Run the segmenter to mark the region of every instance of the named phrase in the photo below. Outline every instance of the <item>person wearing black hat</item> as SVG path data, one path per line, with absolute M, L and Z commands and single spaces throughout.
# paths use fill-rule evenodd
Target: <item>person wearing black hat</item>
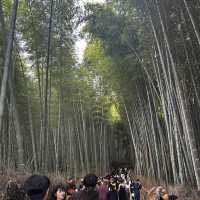
M 22 190 L 28 195 L 31 200 L 46 200 L 48 195 L 49 185 L 50 187 L 50 181 L 48 177 L 44 176 L 37 175 L 33 175 L 27 179 L 22 187 Z
M 97 183 L 98 179 L 98 177 L 94 174 L 89 174 L 84 177 L 83 183 L 85 187 L 84 189 L 78 192 L 73 194 L 72 199 L 73 200 L 99 200 L 99 197 L 98 192 L 96 188 Z

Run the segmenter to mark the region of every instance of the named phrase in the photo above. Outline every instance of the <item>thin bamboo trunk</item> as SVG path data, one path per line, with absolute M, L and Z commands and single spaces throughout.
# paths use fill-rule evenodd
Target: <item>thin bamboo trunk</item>
M 11 62 L 13 47 L 14 36 L 16 21 L 18 5 L 18 0 L 15 0 L 13 4 L 12 11 L 12 13 L 10 25 L 10 29 L 7 42 L 7 46 L 5 56 L 4 68 L 3 77 L 1 85 L 0 102 L 0 131 L 2 127 L 4 109 L 5 105 L 6 92 L 7 88 L 7 83 L 9 78 L 9 74 L 11 70 Z
M 168 38 L 166 32 L 165 28 L 161 15 L 157 0 L 156 0 L 158 13 L 159 15 L 160 20 L 163 33 L 167 47 L 171 64 L 176 86 L 179 97 L 179 99 L 182 109 L 183 118 L 185 123 L 186 133 L 188 135 L 190 150 L 191 150 L 192 158 L 195 174 L 198 190 L 200 190 L 200 163 L 199 158 L 197 152 L 196 146 L 193 134 L 194 134 L 193 131 L 192 127 L 191 120 L 189 117 L 188 102 L 184 97 L 182 89 L 180 85 L 180 82 L 177 74 L 176 69 L 175 63 L 172 54 Z
M 49 77 L 50 59 L 50 52 L 51 44 L 52 26 L 53 12 L 54 0 L 51 0 L 50 3 L 50 16 L 49 21 L 48 34 L 47 51 L 46 71 L 45 83 L 45 87 L 44 106 L 44 138 L 48 138 L 48 119 L 49 114 L 48 107 L 48 99 L 49 91 L 48 93 L 49 87 Z M 45 143 L 45 141 L 43 141 L 43 145 L 44 153 L 42 165 L 43 170 L 45 170 L 47 153 L 48 149 L 47 148 L 48 142 L 47 139 Z
M 17 107 L 15 96 L 14 94 L 12 81 L 13 80 L 9 79 L 9 87 L 11 99 L 11 101 L 13 105 L 14 119 L 16 131 L 17 150 L 17 169 L 21 172 L 23 173 L 25 165 L 24 162 L 24 156 L 23 143 L 23 139 L 20 125 L 19 116 L 18 112 Z
M 124 108 L 126 113 L 127 121 L 128 119 L 129 129 L 131 134 L 132 142 L 134 147 L 136 160 L 136 164 L 137 162 L 138 164 L 137 168 L 138 167 L 137 173 L 140 174 L 141 174 L 141 170 L 139 157 L 137 149 L 135 140 L 134 135 L 134 134 L 131 124 L 129 116 L 128 111 L 125 104 L 124 103 Z
M 192 24 L 193 28 L 195 32 L 195 34 L 197 38 L 197 40 L 200 46 L 200 35 L 198 31 L 198 29 L 195 22 L 191 12 L 189 8 L 188 4 L 186 0 L 183 0 L 183 2 L 185 6 L 187 11 Z

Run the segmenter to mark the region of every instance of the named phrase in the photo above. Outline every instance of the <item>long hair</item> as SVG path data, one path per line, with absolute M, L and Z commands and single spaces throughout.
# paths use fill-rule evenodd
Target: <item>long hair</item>
M 66 189 L 63 184 L 59 184 L 55 186 L 54 186 L 51 192 L 50 196 L 50 200 L 56 200 L 57 199 L 56 194 L 58 190 L 60 190 L 65 191 L 65 196 L 64 200 L 66 198 Z

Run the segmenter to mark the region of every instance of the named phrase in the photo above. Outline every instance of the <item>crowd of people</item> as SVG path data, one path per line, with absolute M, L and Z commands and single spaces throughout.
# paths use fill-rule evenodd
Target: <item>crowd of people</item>
M 51 186 L 49 178 L 45 176 L 35 175 L 28 178 L 19 189 L 16 183 L 10 182 L 8 183 L 6 195 L 4 195 L 2 199 L 7 200 L 57 200 L 141 200 L 141 189 L 145 190 L 142 185 L 139 179 L 132 180 L 129 174 L 129 172 L 126 168 L 124 169 L 119 169 L 112 172 L 111 174 L 104 177 L 98 177 L 94 174 L 89 174 L 84 177 L 80 182 L 75 182 L 75 180 L 71 179 L 62 184 Z M 149 199 L 147 196 L 146 199 L 157 200 L 174 200 L 179 198 L 173 194 L 169 194 L 161 188 L 154 190 L 147 191 L 144 192 L 149 193 Z M 153 192 L 156 194 L 152 199 Z

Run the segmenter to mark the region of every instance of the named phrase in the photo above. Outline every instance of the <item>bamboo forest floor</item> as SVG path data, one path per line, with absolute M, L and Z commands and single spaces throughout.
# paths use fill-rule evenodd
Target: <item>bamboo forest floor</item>
M 149 191 L 154 187 L 162 186 L 167 189 L 168 192 L 172 192 L 178 195 L 179 199 L 180 200 L 199 200 L 199 196 L 198 198 L 196 195 L 197 192 L 191 188 L 190 188 L 189 184 L 188 186 L 175 185 L 173 186 L 171 185 L 167 186 L 163 183 L 158 184 L 158 183 L 150 178 L 142 177 L 136 177 L 140 179 L 144 189 L 142 191 L 142 200 L 154 200 L 154 198 L 147 198 L 147 192 L 145 191 Z M 31 174 L 32 173 L 27 172 L 23 174 L 23 175 L 19 173 L 12 170 L 8 170 L 4 173 L 0 173 L 0 194 L 1 194 L 5 191 L 6 185 L 9 180 L 13 180 L 17 182 L 20 186 Z M 54 185 L 60 183 L 65 183 L 67 179 L 66 179 L 64 175 L 47 174 L 51 181 L 51 185 Z M 79 177 L 81 178 L 76 180 L 79 180 L 83 177 Z

